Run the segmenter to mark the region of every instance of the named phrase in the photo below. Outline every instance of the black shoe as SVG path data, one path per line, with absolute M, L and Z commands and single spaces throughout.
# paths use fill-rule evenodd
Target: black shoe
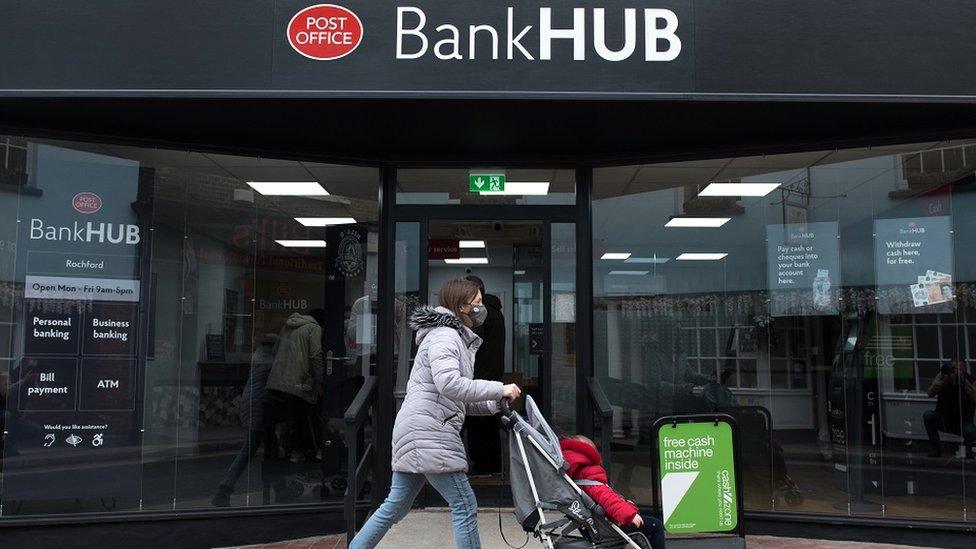
M 230 507 L 230 496 L 233 490 L 232 488 L 224 486 L 220 486 L 217 492 L 211 500 L 212 505 L 216 507 Z

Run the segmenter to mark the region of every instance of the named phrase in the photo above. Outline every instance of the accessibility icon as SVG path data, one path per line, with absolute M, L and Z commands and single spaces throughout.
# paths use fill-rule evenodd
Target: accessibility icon
M 64 440 L 73 447 L 77 447 L 83 440 L 81 437 L 74 434 L 72 434 Z
M 104 441 L 103 440 L 103 433 L 99 433 L 93 436 L 92 445 L 96 447 L 103 445 Z

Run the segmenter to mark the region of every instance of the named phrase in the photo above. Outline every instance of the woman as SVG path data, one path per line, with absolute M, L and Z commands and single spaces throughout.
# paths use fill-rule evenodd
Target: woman
M 477 526 L 477 502 L 466 475 L 468 463 L 460 433 L 466 415 L 492 415 L 498 412 L 497 402 L 504 398 L 516 400 L 522 392 L 517 385 L 473 378 L 473 365 L 481 340 L 471 329 L 484 322 L 487 315 L 478 286 L 471 281 L 459 279 L 446 282 L 439 292 L 440 307 L 421 306 L 411 317 L 411 326 L 416 332 L 418 347 L 404 402 L 395 421 L 393 435 L 392 485 L 389 495 L 349 545 L 349 549 L 370 549 L 376 546 L 391 527 L 406 515 L 424 484 L 428 481 L 450 505 L 456 546 L 460 549 L 481 549 Z

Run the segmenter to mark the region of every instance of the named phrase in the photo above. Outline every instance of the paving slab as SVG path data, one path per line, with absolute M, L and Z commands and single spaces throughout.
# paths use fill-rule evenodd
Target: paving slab
M 454 546 L 450 515 L 446 509 L 413 510 L 404 520 L 394 526 L 378 546 L 383 549 L 448 549 Z M 479 510 L 479 529 L 483 549 L 506 549 L 522 546 L 526 539 L 526 535 L 515 521 L 510 509 L 501 510 L 502 524 L 499 530 L 499 509 L 483 509 Z M 748 549 L 908 549 L 910 546 L 762 536 L 747 536 L 746 545 Z M 345 536 L 334 535 L 247 546 L 243 549 L 346 549 Z M 534 540 L 529 540 L 524 549 L 534 549 L 542 545 Z M 502 532 L 510 545 L 505 543 Z M 678 546 L 683 544 L 673 543 Z

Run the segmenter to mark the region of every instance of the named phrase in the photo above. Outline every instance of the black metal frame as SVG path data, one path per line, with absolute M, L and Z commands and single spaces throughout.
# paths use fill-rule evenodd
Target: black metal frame
M 345 496 L 344 509 L 347 528 L 347 541 L 351 541 L 355 534 L 358 526 L 357 503 L 365 487 L 367 474 L 376 469 L 375 448 L 375 441 L 360 449 L 360 435 L 364 428 L 370 412 L 378 400 L 377 389 L 378 379 L 374 376 L 368 376 L 359 392 L 344 415 L 348 453 L 347 458 L 347 488 Z M 374 510 L 379 504 L 379 491 L 371 490 L 371 505 Z M 373 430 L 374 434 L 378 429 L 374 421 Z
M 576 415 L 578 430 L 592 434 L 591 406 L 586 381 L 592 374 L 592 290 L 591 201 L 592 167 L 576 167 L 576 201 L 572 204 L 543 206 L 539 205 L 508 206 L 504 205 L 430 205 L 396 204 L 396 167 L 389 166 L 384 168 L 381 205 L 380 274 L 379 339 L 382 343 L 379 359 L 379 417 L 377 423 L 383 432 L 384 442 L 389 440 L 394 418 L 393 399 L 393 347 L 384 343 L 393 341 L 393 301 L 396 293 L 393 284 L 394 259 L 392 253 L 396 224 L 400 222 L 419 223 L 421 251 L 427 247 L 430 220 L 486 220 L 538 221 L 543 223 L 544 286 L 547 290 L 551 288 L 551 224 L 556 223 L 574 223 L 576 228 L 576 318 L 575 341 L 577 358 L 576 383 L 578 408 Z M 391 474 L 389 450 L 387 445 L 384 455 L 378 455 L 378 468 L 373 477 L 381 482 L 374 482 L 374 489 L 388 491 Z M 540 373 L 540 384 L 547 384 L 551 379 L 552 336 L 549 329 L 544 334 L 544 353 L 547 358 Z M 419 290 L 422 296 L 429 295 L 428 270 L 422 260 Z M 543 298 L 544 323 L 551 327 L 551 292 L 546 291 Z M 552 412 L 551 391 L 544 391 L 542 411 L 548 418 Z

